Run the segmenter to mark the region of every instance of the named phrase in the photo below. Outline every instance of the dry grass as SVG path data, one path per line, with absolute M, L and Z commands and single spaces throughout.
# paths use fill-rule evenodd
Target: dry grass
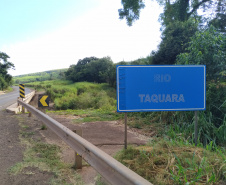
M 198 148 L 190 145 L 182 145 L 178 143 L 172 143 L 169 141 L 162 139 L 157 141 L 153 141 L 151 145 L 145 146 L 140 146 L 135 148 L 131 147 L 126 150 L 124 150 L 117 154 L 116 158 L 121 162 L 137 173 L 145 178 L 154 184 L 217 184 L 221 182 L 226 181 L 226 155 L 222 153 L 216 152 L 212 152 L 202 148 Z

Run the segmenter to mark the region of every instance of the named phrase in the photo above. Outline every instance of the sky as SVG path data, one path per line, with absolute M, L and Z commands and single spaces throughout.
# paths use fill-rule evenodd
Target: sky
M 71 64 L 76 64 L 79 59 L 94 56 L 99 58 L 109 56 L 116 63 L 122 61 L 130 61 L 149 56 L 152 50 L 156 50 L 160 40 L 160 24 L 158 21 L 159 14 L 163 11 L 155 1 L 149 0 L 145 1 L 146 7 L 141 12 L 140 19 L 130 27 L 126 25 L 126 20 L 119 20 L 118 9 L 122 7 L 121 0 L 0 0 L 0 51 L 6 53 L 10 57 L 9 61 L 15 64 L 15 70 L 8 71 L 13 76 L 56 69 L 69 68 Z

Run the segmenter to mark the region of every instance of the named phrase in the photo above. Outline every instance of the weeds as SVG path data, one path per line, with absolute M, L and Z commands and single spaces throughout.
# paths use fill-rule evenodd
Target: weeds
M 123 150 L 116 155 L 116 159 L 124 164 L 154 184 L 206 184 L 210 184 L 222 182 L 226 180 L 226 160 L 225 162 L 226 153 L 222 152 L 220 149 L 218 154 L 205 149 L 201 148 L 194 147 L 190 145 L 180 143 L 180 144 L 175 141 L 173 143 L 167 139 L 154 139 L 149 145 L 145 146 L 135 147 L 135 148 L 130 146 L 127 150 Z
M 47 126 L 43 124 L 42 123 L 41 130 L 47 130 Z

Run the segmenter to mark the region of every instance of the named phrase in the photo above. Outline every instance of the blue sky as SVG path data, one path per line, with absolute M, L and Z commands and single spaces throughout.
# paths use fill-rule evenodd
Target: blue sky
M 87 0 L 78 1 L 74 0 L 12 0 L 0 0 L 1 4 L 0 9 L 0 19 L 2 27 L 0 32 L 1 34 L 0 40 L 1 46 L 6 43 L 18 41 L 23 41 L 24 38 L 36 37 L 41 35 L 48 31 L 53 31 L 65 25 L 69 22 L 75 17 L 81 16 L 99 4 L 92 0 L 91 1 Z
M 0 22 L 1 26 L 0 33 L 0 51 L 7 53 L 10 57 L 10 61 L 15 64 L 16 70 L 10 70 L 10 74 L 14 75 L 18 75 L 54 69 L 67 68 L 72 64 L 76 64 L 77 60 L 87 57 L 94 56 L 99 57 L 110 56 L 114 62 L 134 60 L 149 55 L 151 51 L 156 49 L 160 39 L 160 33 L 159 31 L 160 25 L 157 20 L 161 9 L 155 1 L 146 1 L 146 7 L 141 13 L 140 20 L 135 23 L 132 27 L 128 27 L 125 20 L 118 20 L 118 9 L 121 8 L 121 0 L 26 0 L 0 0 Z

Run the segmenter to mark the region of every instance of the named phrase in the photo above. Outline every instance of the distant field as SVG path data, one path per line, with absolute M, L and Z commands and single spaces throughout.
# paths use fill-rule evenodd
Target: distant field
M 63 79 L 64 77 L 64 73 L 68 70 L 66 69 L 59 69 L 57 70 L 53 70 L 41 72 L 28 74 L 24 75 L 21 75 L 13 77 L 14 82 L 15 84 L 24 83 L 34 82 L 39 81 L 54 80 L 59 79 Z

